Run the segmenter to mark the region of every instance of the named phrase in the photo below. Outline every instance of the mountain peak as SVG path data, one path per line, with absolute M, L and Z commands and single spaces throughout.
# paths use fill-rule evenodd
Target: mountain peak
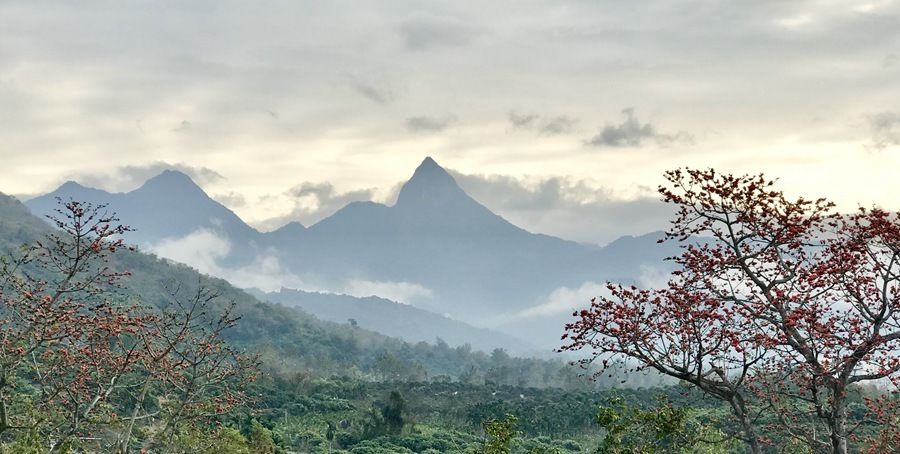
M 421 178 L 452 180 L 450 174 L 433 159 L 430 157 L 426 157 L 416 169 L 412 178 L 413 179 Z M 452 182 L 455 186 L 455 181 Z
M 189 182 L 192 184 L 194 183 L 190 176 L 180 171 L 171 169 L 166 169 L 156 176 L 147 181 L 160 180 L 167 182 Z
M 411 179 L 404 184 L 398 196 L 396 206 L 430 204 L 428 205 L 444 204 L 457 200 L 470 200 L 469 196 L 458 186 L 454 178 L 431 157 L 426 157 L 416 169 Z
M 203 190 L 186 174 L 180 171 L 168 169 L 155 176 L 147 180 L 137 191 L 153 190 L 158 191 L 162 191 L 166 193 L 175 192 L 198 192 L 203 193 Z
M 72 190 L 85 189 L 85 187 L 73 180 L 69 180 L 65 182 L 56 190 Z
M 51 199 L 55 197 L 60 197 L 64 199 L 73 199 L 75 200 L 97 202 L 109 193 L 100 189 L 98 189 L 84 186 L 72 180 L 68 180 L 47 196 Z

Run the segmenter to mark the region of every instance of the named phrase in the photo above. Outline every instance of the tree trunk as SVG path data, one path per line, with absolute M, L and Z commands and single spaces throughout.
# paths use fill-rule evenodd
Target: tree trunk
M 832 413 L 830 421 L 832 452 L 835 454 L 845 454 L 848 452 L 847 439 L 847 403 L 845 397 L 845 392 L 843 388 L 839 388 L 834 390 Z
M 762 454 L 762 448 L 759 442 L 759 438 L 752 424 L 746 416 L 741 416 L 741 423 L 743 430 L 745 434 L 745 440 L 752 454 Z
M 129 423 L 125 432 L 122 437 L 118 451 L 122 454 L 127 454 L 131 436 L 133 432 L 133 428 L 139 412 L 142 408 L 148 392 L 150 383 L 149 377 L 145 382 L 143 386 L 137 402 L 135 404 Z
M 833 454 L 847 454 L 848 450 L 846 432 L 846 411 L 844 410 L 837 420 L 834 421 L 831 434 L 832 450 Z
M 760 454 L 763 452 L 759 441 L 759 437 L 749 416 L 744 399 L 740 394 L 735 393 L 730 396 L 729 402 L 735 415 L 738 419 L 744 436 L 743 439 L 750 449 L 752 454 Z

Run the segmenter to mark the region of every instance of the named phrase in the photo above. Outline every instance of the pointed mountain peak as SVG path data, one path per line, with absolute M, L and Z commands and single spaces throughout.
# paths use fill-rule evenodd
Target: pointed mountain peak
M 447 179 L 453 180 L 448 172 L 438 164 L 435 160 L 430 157 L 426 157 L 416 169 L 412 178 L 412 179 L 423 178 L 435 179 L 437 178 L 446 180 Z
M 93 200 L 93 198 L 110 194 L 103 190 L 84 186 L 72 180 L 69 180 L 64 183 L 55 190 L 46 196 L 51 198 L 55 197 L 70 198 L 86 201 L 89 199 Z
M 426 157 L 415 171 L 412 177 L 402 188 L 398 196 L 396 206 L 431 204 L 432 205 L 445 204 L 449 202 L 462 200 L 467 201 L 471 200 L 467 194 L 458 186 L 454 178 L 431 157 Z
M 148 180 L 148 182 L 156 180 L 161 181 L 168 183 L 187 183 L 194 184 L 193 180 L 186 174 L 180 171 L 171 169 L 166 169 L 158 175 Z
M 144 191 L 148 190 L 170 192 L 178 191 L 179 192 L 204 192 L 187 174 L 177 170 L 166 169 L 161 173 L 149 179 L 139 188 L 135 191 Z
M 441 168 L 433 158 L 429 156 L 427 156 L 422 162 L 419 167 L 420 169 L 423 168 Z
M 68 180 L 59 187 L 56 191 L 65 191 L 74 190 L 85 189 L 85 187 L 73 180 Z

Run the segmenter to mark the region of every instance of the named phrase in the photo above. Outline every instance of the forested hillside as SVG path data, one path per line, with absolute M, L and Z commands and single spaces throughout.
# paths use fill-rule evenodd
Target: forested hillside
M 594 391 L 604 384 L 588 382 L 580 369 L 559 360 L 517 358 L 498 348 L 489 353 L 474 351 L 469 346 L 451 347 L 441 339 L 411 344 L 352 325 L 321 321 L 300 310 L 260 301 L 224 281 L 202 275 L 188 267 L 113 244 L 101 263 L 104 274 L 123 272 L 121 285 L 112 286 L 107 296 L 116 305 L 169 313 L 179 296 L 209 294 L 208 305 L 198 306 L 213 318 L 233 307 L 234 325 L 221 332 L 224 340 L 243 354 L 260 359 L 255 383 L 240 391 L 244 398 L 230 404 L 210 420 L 201 418 L 196 421 L 225 422 L 236 430 L 196 424 L 178 425 L 167 445 L 152 444 L 159 449 L 190 450 L 293 450 L 301 452 L 325 452 L 343 447 L 355 452 L 477 451 L 483 445 L 482 421 L 503 420 L 509 412 L 543 417 L 521 421 L 528 448 L 581 452 L 583 445 L 566 438 L 582 438 L 593 432 L 591 409 L 601 397 Z M 16 260 L 29 251 L 24 245 L 68 244 L 60 231 L 32 215 L 15 199 L 4 195 L 0 199 L 0 246 L 6 264 L 19 263 L 22 268 L 9 271 L 25 278 L 56 283 L 53 270 L 37 267 L 37 262 Z M 67 438 L 53 450 L 129 449 L 116 444 L 104 445 L 107 439 L 121 443 L 121 436 Z M 120 435 L 128 419 L 116 423 L 116 408 L 129 408 L 112 393 L 107 400 L 106 422 L 83 423 L 86 428 L 95 423 Z M 131 447 L 152 442 L 154 412 L 140 417 Z M 7 428 L 8 449 L 18 449 L 34 442 Z M 399 427 L 389 425 L 385 407 L 399 404 Z M 79 241 L 93 242 L 91 232 Z M 103 227 L 91 227 L 87 232 L 104 231 Z M 67 210 L 61 204 L 61 217 Z
M 170 297 L 165 287 L 172 283 L 186 287 L 208 286 L 218 294 L 220 302 L 234 302 L 241 321 L 227 336 L 233 343 L 260 353 L 267 367 L 284 373 L 310 372 L 320 376 L 345 375 L 359 378 L 381 376 L 423 379 L 432 376 L 458 377 L 464 374 L 477 377 L 481 380 L 499 375 L 504 383 L 534 386 L 554 386 L 557 374 L 577 373 L 561 360 L 552 361 L 512 358 L 500 349 L 491 354 L 474 351 L 466 345 L 452 348 L 438 338 L 413 344 L 350 325 L 319 320 L 303 311 L 276 304 L 262 302 L 222 280 L 201 274 L 187 266 L 135 251 L 122 250 L 111 258 L 111 268 L 130 271 L 121 299 L 159 307 L 166 305 Z M 21 246 L 41 239 L 52 227 L 30 214 L 24 206 L 13 198 L 3 195 L 0 201 L 0 243 L 6 256 Z

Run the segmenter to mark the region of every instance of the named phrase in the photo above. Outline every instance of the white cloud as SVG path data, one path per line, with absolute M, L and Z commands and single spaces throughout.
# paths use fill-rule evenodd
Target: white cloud
M 283 269 L 278 258 L 273 255 L 259 254 L 249 265 L 238 267 L 224 267 L 219 262 L 231 252 L 231 244 L 227 239 L 215 232 L 201 228 L 183 237 L 164 239 L 146 246 L 147 250 L 161 257 L 188 265 L 202 273 L 221 278 L 240 288 L 256 288 L 266 291 L 274 291 L 283 287 L 294 288 L 304 288 L 308 287 L 304 279 Z
M 123 192 L 135 189 L 149 179 L 158 175 L 166 170 L 173 170 L 181 172 L 187 175 L 196 183 L 201 186 L 213 184 L 225 180 L 222 175 L 206 166 L 193 166 L 178 162 L 173 163 L 160 161 L 141 164 L 119 166 L 111 170 L 78 172 L 67 175 L 66 179 L 74 180 L 86 186 L 98 188 L 113 192 Z
M 287 288 L 327 293 L 344 294 L 359 297 L 377 296 L 405 304 L 415 304 L 432 298 L 434 292 L 419 284 L 407 282 L 382 281 L 362 279 L 349 279 L 341 283 L 327 283 L 319 280 L 314 276 L 302 276 L 286 271 L 274 254 L 260 253 L 248 265 L 236 267 L 222 266 L 221 261 L 231 252 L 232 246 L 228 239 L 218 233 L 208 229 L 200 228 L 183 237 L 167 238 L 145 246 L 146 250 L 164 258 L 188 265 L 202 273 L 221 278 L 240 288 L 255 288 L 265 291 L 275 291 L 283 288 Z
M 433 292 L 429 289 L 416 283 L 404 282 L 380 281 L 375 281 L 354 279 L 347 282 L 344 287 L 339 293 L 344 293 L 349 295 L 358 297 L 377 296 L 401 303 L 406 304 L 413 304 L 424 299 L 429 299 L 433 296 Z
M 560 287 L 551 292 L 544 303 L 525 309 L 514 316 L 518 318 L 533 318 L 564 315 L 588 306 L 592 298 L 609 296 L 610 292 L 605 284 L 594 282 L 585 282 L 576 288 Z M 660 288 L 667 284 L 669 272 L 659 267 L 643 266 L 640 275 L 637 279 L 638 286 L 646 288 Z
M 567 287 L 561 287 L 554 290 L 547 299 L 547 301 L 539 305 L 528 308 L 518 314 L 518 317 L 525 318 L 533 318 L 554 315 L 559 315 L 560 313 L 571 312 L 578 308 L 587 306 L 592 298 L 609 294 L 608 290 L 605 285 L 594 282 L 585 282 L 579 287 L 574 289 Z
M 147 250 L 160 256 L 178 262 L 183 263 L 195 268 L 202 273 L 218 276 L 221 271 L 217 261 L 227 256 L 231 249 L 230 242 L 213 231 L 206 229 L 199 229 L 183 237 L 164 239 L 146 246 Z
M 740 173 L 766 171 L 807 194 L 837 196 L 848 205 L 878 203 L 897 208 L 896 154 L 860 157 L 868 132 L 852 123 L 866 113 L 895 109 L 900 88 L 892 74 L 900 29 L 900 2 L 883 0 L 847 2 L 817 0 L 729 2 L 671 0 L 652 2 L 638 9 L 625 2 L 515 2 L 439 1 L 403 2 L 267 2 L 262 6 L 204 0 L 169 4 L 118 2 L 36 2 L 0 0 L 0 159 L 7 170 L 0 190 L 14 194 L 47 191 L 74 174 L 114 175 L 119 167 L 160 161 L 212 167 L 229 178 L 202 185 L 215 194 L 241 193 L 248 202 L 236 210 L 247 220 L 262 220 L 290 212 L 293 205 L 288 196 L 270 204 L 253 202 L 304 180 L 329 181 L 341 190 L 382 187 L 404 179 L 426 153 L 461 171 L 523 175 L 594 177 L 618 191 L 636 182 L 656 186 L 663 170 L 681 166 L 709 166 Z M 583 131 L 616 119 L 604 140 L 613 143 L 642 141 L 642 147 L 620 153 L 600 153 L 584 145 L 562 114 L 577 120 Z M 417 134 L 403 126 L 412 115 L 451 113 L 459 118 L 445 134 Z M 689 130 L 698 140 L 668 154 L 647 131 L 647 123 L 670 135 Z M 634 105 L 645 118 L 624 138 L 618 109 Z M 545 133 L 513 133 L 510 120 Z M 131 180 L 110 181 L 110 186 L 127 187 Z M 509 109 L 523 109 L 520 117 L 507 118 Z M 187 120 L 189 131 L 171 131 Z
M 672 207 L 661 202 L 651 189 L 640 187 L 631 188 L 632 194 L 618 193 L 595 179 L 580 179 L 569 177 L 514 177 L 506 175 L 471 175 L 463 174 L 453 171 L 453 176 L 467 193 L 490 209 L 517 225 L 534 232 L 548 234 L 571 240 L 599 244 L 604 244 L 624 235 L 642 234 L 667 229 L 673 212 Z

